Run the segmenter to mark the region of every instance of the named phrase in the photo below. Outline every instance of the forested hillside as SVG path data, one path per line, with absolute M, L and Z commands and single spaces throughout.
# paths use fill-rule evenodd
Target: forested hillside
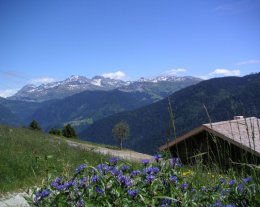
M 241 77 L 236 77 L 216 78 L 201 82 L 198 84 L 184 89 L 174 93 L 169 98 L 173 110 L 177 136 L 194 128 L 204 123 L 208 123 L 209 121 L 204 105 L 206 106 L 212 122 L 224 120 L 232 119 L 234 115 L 255 116 L 260 117 L 260 73 Z M 142 108 L 128 112 L 124 112 L 108 117 L 97 122 L 87 129 L 80 133 L 80 137 L 85 140 L 108 144 L 115 144 L 111 131 L 114 125 L 121 120 L 127 121 L 130 127 L 130 137 L 126 142 L 126 146 L 132 149 L 143 152 L 150 153 L 155 152 L 161 144 L 165 143 L 169 135 L 169 125 L 170 117 L 168 109 L 168 97 L 166 99 Z M 173 136 L 169 138 L 174 139 Z

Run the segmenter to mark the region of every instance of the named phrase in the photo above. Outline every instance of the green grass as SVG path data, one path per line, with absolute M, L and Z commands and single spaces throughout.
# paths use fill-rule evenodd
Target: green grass
M 5 126 L 0 126 L 0 195 L 12 191 L 24 190 L 28 187 L 39 185 L 42 183 L 43 179 L 47 179 L 47 175 L 54 177 L 60 175 L 68 176 L 70 174 L 74 171 L 75 167 L 83 163 L 88 163 L 91 165 L 95 165 L 108 158 L 107 157 L 96 153 L 70 147 L 66 144 L 62 138 L 58 138 L 52 135 L 45 134 L 41 132 L 27 129 L 16 128 L 12 128 Z

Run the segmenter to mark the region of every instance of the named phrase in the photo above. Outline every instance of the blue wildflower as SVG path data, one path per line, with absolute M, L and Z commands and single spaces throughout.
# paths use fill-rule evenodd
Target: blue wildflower
M 116 157 L 112 157 L 114 158 L 111 158 L 109 162 L 110 162 L 110 164 L 114 165 L 118 164 L 117 163 L 120 159 Z
M 146 176 L 146 180 L 149 184 L 150 183 L 155 179 L 155 176 L 153 175 L 150 175 Z
M 111 167 L 105 164 L 100 164 L 97 166 L 97 170 L 102 174 L 106 174 L 111 168 Z
M 67 189 L 71 187 L 76 185 L 76 182 L 74 180 L 70 180 L 70 181 L 64 183 L 64 187 Z
M 130 168 L 129 167 L 128 165 L 125 165 L 121 166 L 121 168 L 122 171 L 126 171 Z
M 220 183 L 222 184 L 226 182 L 227 181 L 223 178 L 220 178 Z
M 87 166 L 86 164 L 83 164 L 79 166 L 76 168 L 76 173 L 79 173 L 83 171 Z
M 135 170 L 131 172 L 131 175 L 132 177 L 137 176 L 141 174 L 141 171 L 137 170 Z
M 94 183 L 95 183 L 99 181 L 100 180 L 100 176 L 96 175 L 94 175 L 93 177 L 92 175 L 91 182 Z
M 139 192 L 138 190 L 129 190 L 127 191 L 129 196 L 133 198 L 137 196 Z
M 170 176 L 170 181 L 176 183 L 178 182 L 178 177 L 176 176 Z
M 34 193 L 35 196 L 34 201 L 35 203 L 39 203 L 37 202 L 42 198 L 48 197 L 51 193 L 52 192 L 48 189 L 41 189 L 41 190 Z
M 104 190 L 98 187 L 96 187 L 95 190 L 97 193 L 102 194 L 104 193 Z
M 77 200 L 76 207 L 84 207 L 85 206 L 84 201 L 83 199 L 80 199 L 78 202 Z
M 169 158 L 170 164 L 170 166 L 173 168 L 177 166 L 177 167 L 181 167 L 182 165 L 182 164 L 179 158 L 171 158 L 170 160 Z
M 114 168 L 109 172 L 114 176 L 119 176 L 123 174 L 123 172 L 122 171 L 115 168 Z
M 206 192 L 208 190 L 204 185 L 201 189 L 201 191 Z
M 252 181 L 252 178 L 250 177 L 246 178 L 243 178 L 243 180 L 242 178 L 243 182 L 248 183 Z
M 239 184 L 237 187 L 237 191 L 240 192 L 242 192 L 244 189 L 244 185 L 243 184 Z
M 145 159 L 141 160 L 141 163 L 145 166 L 147 166 L 150 162 L 150 160 L 148 159 Z
M 118 182 L 122 185 L 128 187 L 132 185 L 132 181 L 130 177 L 127 177 L 123 175 L 119 175 L 118 178 Z
M 230 180 L 228 184 L 231 186 L 235 184 L 236 182 L 236 180 L 231 180 L 231 182 Z
M 66 189 L 66 185 L 65 187 L 62 183 L 62 178 L 56 178 L 53 182 L 52 181 L 50 185 L 57 190 L 61 191 Z
M 154 167 L 153 169 L 153 173 L 156 174 L 161 170 L 157 167 Z
M 174 200 L 163 198 L 165 199 L 161 199 L 161 204 L 168 205 L 169 204 L 170 205 L 173 201 Z
M 85 188 L 87 185 L 88 178 L 86 177 L 84 177 L 80 179 L 79 182 L 81 188 Z
M 162 157 L 162 155 L 160 154 L 156 154 L 158 155 L 154 155 L 154 157 L 153 157 L 156 162 L 160 162 L 159 161 Z
M 144 169 L 144 173 L 149 174 L 156 174 L 161 170 L 157 167 L 149 167 Z
M 181 189 L 186 190 L 184 189 L 188 189 L 189 185 L 188 183 L 184 183 L 181 185 Z
M 193 193 L 197 192 L 196 191 L 196 189 L 192 188 L 191 191 Z

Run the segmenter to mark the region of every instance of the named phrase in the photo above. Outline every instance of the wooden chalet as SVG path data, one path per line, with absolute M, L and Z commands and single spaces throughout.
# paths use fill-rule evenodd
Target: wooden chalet
M 172 156 L 179 157 L 183 163 L 191 163 L 200 158 L 204 163 L 212 161 L 225 165 L 232 163 L 234 164 L 243 163 L 260 164 L 260 119 L 255 117 L 245 118 L 241 116 L 237 116 L 232 120 L 224 121 L 213 123 L 204 124 L 199 127 L 194 129 L 187 133 L 164 145 L 159 148 L 161 151 L 168 150 L 171 152 Z

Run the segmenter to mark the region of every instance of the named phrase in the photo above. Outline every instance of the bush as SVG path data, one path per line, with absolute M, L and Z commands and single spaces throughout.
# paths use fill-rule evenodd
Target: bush
M 51 128 L 49 132 L 49 134 L 57 135 L 58 136 L 62 136 L 62 130 L 59 129 Z
M 41 128 L 36 120 L 32 120 L 32 121 L 29 126 L 29 129 L 36 130 L 41 130 Z

